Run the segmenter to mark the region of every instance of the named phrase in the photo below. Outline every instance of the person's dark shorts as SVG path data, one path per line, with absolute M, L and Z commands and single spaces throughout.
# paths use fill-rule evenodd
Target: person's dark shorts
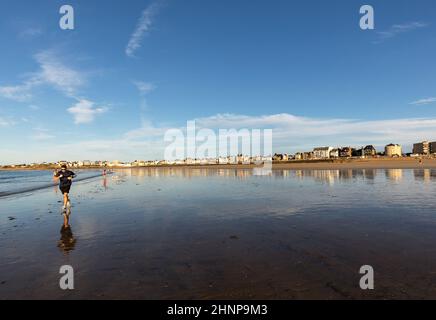
M 69 193 L 70 191 L 71 185 L 60 185 L 60 187 L 59 187 L 62 193 L 62 194 Z

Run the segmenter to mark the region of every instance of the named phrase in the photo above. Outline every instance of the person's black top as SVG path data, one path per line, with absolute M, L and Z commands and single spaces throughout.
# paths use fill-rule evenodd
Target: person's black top
M 71 186 L 72 182 L 72 180 L 67 178 L 70 178 L 68 177 L 74 178 L 76 177 L 75 173 L 71 171 L 67 170 L 61 170 L 56 173 L 55 176 L 56 177 L 60 178 L 60 186 Z

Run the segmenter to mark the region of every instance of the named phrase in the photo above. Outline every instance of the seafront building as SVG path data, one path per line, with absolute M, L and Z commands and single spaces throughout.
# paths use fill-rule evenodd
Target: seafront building
M 273 161 L 288 161 L 289 159 L 289 158 L 288 154 L 274 154 L 274 156 L 272 158 Z
M 345 157 L 347 158 L 352 156 L 353 149 L 350 147 L 344 147 L 340 149 L 340 157 Z
M 379 154 L 373 145 L 366 145 L 365 147 L 355 148 L 349 146 L 336 148 L 328 146 L 314 148 L 313 151 L 305 152 L 298 152 L 293 155 L 285 153 L 277 153 L 272 156 L 250 156 L 241 154 L 234 156 L 221 156 L 214 158 L 189 158 L 174 160 L 135 160 L 132 162 L 124 162 L 116 160 L 112 161 L 92 161 L 88 160 L 74 161 L 70 161 L 62 160 L 55 163 L 49 163 L 15 164 L 0 166 L 2 168 L 34 168 L 38 167 L 47 168 L 55 168 L 64 164 L 72 168 L 126 168 L 179 165 L 215 165 L 238 164 L 253 164 L 266 163 L 272 160 L 276 162 L 321 160 L 348 158 L 364 158 L 387 157 L 403 157 L 403 150 L 401 145 L 392 143 L 385 146 L 384 155 L 381 151 Z M 422 142 L 413 144 L 413 153 L 406 154 L 411 157 L 430 156 L 436 157 L 436 141 L 432 142 L 424 141 Z
M 318 147 L 313 149 L 313 153 L 314 159 L 329 159 L 330 157 L 330 152 L 334 149 L 331 147 Z
M 334 148 L 336 149 L 332 149 L 330 152 L 330 158 L 339 158 L 340 156 L 340 149 L 338 148 Z
M 364 156 L 367 157 L 373 157 L 377 155 L 377 153 L 376 148 L 372 145 L 368 145 L 364 147 L 363 152 Z
M 429 155 L 430 153 L 430 144 L 428 141 L 424 141 L 420 143 L 415 143 L 413 146 L 413 154 L 418 155 Z
M 390 157 L 401 157 L 402 155 L 402 149 L 401 145 L 397 144 L 387 144 L 385 148 L 385 156 Z
M 430 145 L 430 153 L 432 154 L 436 154 L 436 142 L 431 142 Z

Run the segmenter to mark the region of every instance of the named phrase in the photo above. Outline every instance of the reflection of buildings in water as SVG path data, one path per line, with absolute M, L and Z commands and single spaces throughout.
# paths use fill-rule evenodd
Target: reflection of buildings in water
M 335 183 L 334 182 L 340 178 L 340 170 L 296 170 L 295 173 L 295 177 L 301 180 L 308 178 L 327 183 L 331 185 Z
M 302 178 L 303 180 L 304 174 L 303 170 L 295 170 L 295 177 L 301 180 Z
M 253 169 L 234 168 L 230 168 L 226 169 L 219 168 L 177 167 L 152 167 L 148 168 L 144 168 L 124 169 L 118 172 L 126 172 L 126 174 L 142 180 L 145 178 L 174 177 L 188 178 L 197 177 L 219 176 L 233 178 L 244 179 L 253 175 Z
M 344 174 L 342 178 L 347 179 L 354 178 L 352 179 L 361 178 L 372 180 L 373 180 L 377 174 L 377 173 L 376 169 L 350 169 L 348 170 L 343 170 L 344 172 Z
M 61 236 L 60 240 L 58 242 L 58 248 L 63 252 L 66 254 L 69 254 L 69 252 L 74 250 L 76 243 L 76 239 L 75 239 L 70 225 L 66 226 L 63 223 L 61 230 L 60 229 Z
M 364 168 L 363 173 L 365 179 L 374 180 L 377 174 L 377 170 L 375 169 L 365 169 Z
M 272 171 L 272 175 L 275 177 L 286 178 L 291 177 L 291 175 L 293 171 L 288 169 L 285 169 L 281 170 L 274 170 Z
M 429 182 L 433 179 L 436 179 L 436 169 L 416 169 L 414 170 L 413 171 L 415 180 L 421 180 L 419 181 Z
M 342 169 L 344 170 L 340 170 L 340 174 L 339 175 L 340 179 L 345 180 L 349 180 L 353 178 L 353 170 L 351 169 Z
M 273 172 L 273 176 L 277 178 L 283 178 L 285 175 L 285 171 L 287 170 L 274 170 Z
M 353 178 L 364 177 L 364 169 L 356 169 L 352 170 L 352 176 Z
M 119 171 L 125 173 L 125 175 L 130 175 L 140 180 L 147 178 L 172 177 L 177 177 L 186 178 L 216 176 L 229 178 L 244 179 L 248 178 L 254 175 L 253 169 L 235 168 L 217 168 L 209 167 L 205 168 L 191 167 L 150 167 L 144 168 L 123 169 Z M 374 179 L 377 173 L 376 169 L 346 169 L 324 170 L 314 170 L 304 169 L 300 170 L 285 169 L 281 170 L 273 170 L 272 175 L 276 178 L 286 178 L 295 177 L 299 179 L 310 178 L 327 183 L 332 184 L 337 180 L 349 180 L 358 177 L 369 179 Z
M 313 170 L 313 175 L 315 179 L 315 180 L 328 183 L 329 185 L 333 185 L 335 181 L 339 179 L 339 174 L 340 176 L 339 170 L 315 170 L 314 172 Z
M 395 181 L 399 181 L 402 180 L 403 176 L 403 170 L 401 169 L 386 169 L 385 171 L 385 175 L 387 179 Z
M 369 179 L 373 180 L 377 174 L 377 171 L 374 169 L 339 169 L 335 170 L 295 170 L 295 176 L 301 179 L 305 177 L 310 177 L 320 181 L 327 182 L 333 184 L 337 180 L 349 180 L 357 178 L 362 178 Z

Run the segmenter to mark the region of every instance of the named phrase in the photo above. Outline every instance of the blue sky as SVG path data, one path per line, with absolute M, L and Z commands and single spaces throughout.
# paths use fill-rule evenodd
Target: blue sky
M 425 139 L 436 140 L 436 3 L 432 0 L 362 1 L 346 0 L 327 1 L 251 0 L 207 0 L 105 1 L 101 0 L 69 1 L 75 11 L 75 30 L 60 30 L 59 25 L 61 1 L 4 1 L 0 1 L 0 37 L 2 44 L 0 55 L 0 164 L 22 162 L 90 159 L 125 160 L 163 158 L 163 135 L 166 129 L 186 126 L 186 121 L 196 119 L 199 126 L 213 128 L 273 128 L 275 152 L 294 152 L 320 145 L 383 145 L 392 142 L 407 145 Z M 362 4 L 371 4 L 375 11 L 375 30 L 361 30 L 359 9 Z

